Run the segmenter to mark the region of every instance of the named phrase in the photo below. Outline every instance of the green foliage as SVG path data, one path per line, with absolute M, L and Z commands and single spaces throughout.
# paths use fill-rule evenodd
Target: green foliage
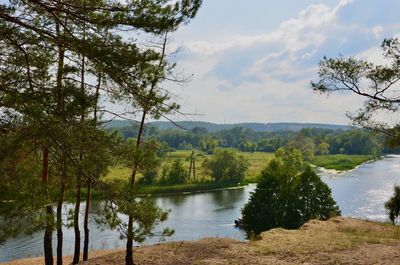
M 153 142 L 149 141 L 137 148 L 103 131 L 97 122 L 102 111 L 98 110 L 99 93 L 105 91 L 110 93 L 104 97 L 127 102 L 135 111 L 139 109 L 156 119 L 173 110 L 179 109 L 179 105 L 170 101 L 170 94 L 157 86 L 170 73 L 174 65 L 165 60 L 165 44 L 168 32 L 172 32 L 195 16 L 202 0 L 164 1 L 73 1 L 41 2 L 8 1 L 1 5 L 0 42 L 0 145 L 5 144 L 0 150 L 0 240 L 20 232 L 27 233 L 46 227 L 45 240 L 46 264 L 52 264 L 52 233 L 56 222 L 59 247 L 62 251 L 62 205 L 64 201 L 76 200 L 75 221 L 78 225 L 80 194 L 80 188 L 96 184 L 98 191 L 110 200 L 104 212 L 107 223 L 111 226 L 117 225 L 123 235 L 140 242 L 148 235 L 153 235 L 152 230 L 157 223 L 165 220 L 167 214 L 147 201 L 134 198 L 133 184 L 127 187 L 127 183 L 103 183 L 99 178 L 110 165 L 114 157 L 143 174 L 146 181 L 154 182 L 154 174 L 160 162 L 160 153 L 149 147 Z M 120 33 L 129 30 L 140 32 L 145 39 L 163 38 L 164 50 L 158 50 L 155 44 L 150 45 L 128 38 Z M 120 220 L 118 213 L 128 214 L 135 224 L 134 229 Z M 57 223 L 52 212 L 53 203 L 57 201 Z M 15 132 L 20 139 L 12 139 Z M 164 231 L 161 235 L 168 235 L 171 231 Z M 132 252 L 132 248 L 127 247 L 127 252 Z M 77 224 L 75 232 L 80 232 Z M 132 259 L 126 264 L 134 264 Z M 9 147 L 14 147 L 15 154 Z M 57 255 L 62 256 L 61 250 Z
M 400 186 L 395 186 L 394 189 L 394 193 L 392 197 L 385 203 L 385 207 L 388 213 L 389 218 L 392 223 L 395 224 L 396 220 L 397 219 L 398 219 L 400 212 Z
M 254 152 L 257 146 L 256 143 L 248 140 L 244 140 L 246 141 L 242 141 L 239 145 L 239 150 L 243 152 Z
M 237 155 L 237 154 L 234 150 L 226 149 L 217 149 L 212 157 L 204 160 L 202 167 L 213 177 L 216 182 L 222 182 L 239 183 L 243 181 L 247 170 L 249 165 L 248 161 L 241 155 Z
M 143 242 L 147 237 L 158 236 L 169 236 L 173 234 L 173 230 L 167 228 L 160 231 L 153 231 L 156 225 L 166 220 L 168 216 L 168 211 L 162 210 L 155 205 L 154 201 L 143 198 L 132 198 L 130 188 L 120 182 L 116 182 L 109 188 L 112 188 L 113 192 L 109 194 L 103 206 L 104 206 L 102 214 L 98 216 L 96 220 L 99 225 L 118 230 L 121 234 L 121 238 L 126 238 L 128 231 L 126 230 L 127 224 L 120 218 L 119 213 L 128 215 L 132 215 L 135 225 L 132 233 L 134 242 Z
M 206 153 L 207 154 L 213 154 L 215 149 L 218 145 L 218 141 L 215 139 L 211 137 L 201 137 L 201 138 L 199 142 L 199 146 L 200 150 Z
M 320 143 L 316 148 L 315 153 L 317 155 L 328 155 L 329 153 L 329 149 L 330 145 L 328 143 L 324 142 Z
M 340 213 L 339 209 L 331 195 L 331 190 L 320 178 L 312 169 L 310 166 L 306 166 L 303 172 L 297 177 L 295 185 L 295 192 L 298 196 L 298 206 L 301 212 L 301 225 L 311 219 L 316 219 L 325 220 L 331 217 L 339 215 Z
M 300 151 L 295 149 L 289 150 L 279 149 L 276 153 L 274 159 L 270 161 L 267 167 L 262 171 L 260 180 L 255 191 L 251 196 L 249 201 L 242 210 L 244 224 L 247 231 L 258 234 L 266 230 L 277 227 L 281 227 L 289 229 L 294 229 L 299 227 L 311 218 L 316 218 L 324 220 L 340 214 L 339 210 L 331 196 L 331 192 L 329 188 L 316 174 L 310 167 L 304 164 Z
M 150 125 L 145 132 L 146 138 L 154 138 L 166 143 L 172 148 L 182 150 L 199 149 L 206 153 L 211 154 L 216 147 L 227 148 L 236 148 L 241 151 L 248 152 L 258 151 L 265 152 L 274 152 L 281 147 L 296 148 L 301 150 L 306 160 L 311 161 L 315 155 L 339 154 L 378 155 L 383 152 L 388 153 L 399 153 L 400 151 L 389 147 L 394 145 L 388 141 L 385 143 L 383 135 L 374 133 L 367 130 L 353 128 L 348 130 L 339 130 L 315 128 L 305 128 L 298 131 L 278 131 L 274 132 L 256 131 L 239 127 L 217 131 L 208 132 L 203 128 L 195 128 L 191 131 L 184 131 L 177 129 L 160 130 Z M 120 128 L 119 131 L 125 135 L 132 135 L 133 131 L 133 128 Z M 394 131 L 390 133 L 397 134 Z
M 0 245 L 9 238 L 14 237 L 20 234 L 31 234 L 45 228 L 46 216 L 44 212 L 44 207 L 49 201 L 43 195 L 45 188 L 41 184 L 41 180 L 38 176 L 41 172 L 41 166 L 34 162 L 40 158 L 37 153 L 31 151 L 32 145 L 27 145 L 24 140 L 24 136 L 16 132 L 6 134 L 0 133 L 0 229 Z
M 164 170 L 162 178 L 160 179 L 160 183 L 166 185 L 164 184 L 170 185 L 177 184 L 181 184 L 185 183 L 188 179 L 188 172 L 184 166 L 182 162 L 182 160 L 178 159 L 173 161 L 171 167 L 167 166 Z
M 286 145 L 287 148 L 295 148 L 301 151 L 303 156 L 305 160 L 309 161 L 313 159 L 314 157 L 315 149 L 315 145 L 314 141 L 310 136 L 306 135 L 307 131 L 302 131 L 299 133 L 294 135 L 290 138 L 289 139 Z

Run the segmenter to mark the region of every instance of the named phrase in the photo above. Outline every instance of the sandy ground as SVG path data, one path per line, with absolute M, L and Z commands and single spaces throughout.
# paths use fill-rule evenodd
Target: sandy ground
M 230 239 L 218 238 L 208 238 L 197 241 L 189 241 L 161 244 L 145 247 L 135 248 L 134 252 L 136 265 L 155 265 L 220 264 L 240 265 L 271 264 L 300 264 L 304 265 L 335 264 L 363 265 L 376 264 L 400 265 L 400 228 L 389 225 L 346 218 L 335 218 L 325 222 L 313 220 L 306 224 L 298 230 L 274 229 L 263 233 L 261 240 L 250 242 L 241 242 Z M 113 250 L 111 251 L 99 251 L 91 252 L 90 260 L 81 264 L 100 265 L 124 264 L 124 250 Z M 16 265 L 37 264 L 43 264 L 43 258 L 35 258 L 12 261 L 4 264 Z M 70 264 L 72 257 L 65 257 L 65 264 Z

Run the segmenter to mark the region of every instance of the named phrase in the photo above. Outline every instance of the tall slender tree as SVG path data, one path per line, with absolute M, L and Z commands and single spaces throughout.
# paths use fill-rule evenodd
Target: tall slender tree
M 21 118 L 25 122 L 18 127 L 28 127 L 37 134 L 25 134 L 27 143 L 33 141 L 41 143 L 33 146 L 40 149 L 41 156 L 43 193 L 41 199 L 45 226 L 44 248 L 46 265 L 53 264 L 51 238 L 55 226 L 57 230 L 58 243 L 57 248 L 57 263 L 62 264 L 62 207 L 66 190 L 70 188 L 69 177 L 72 173 L 86 176 L 89 197 L 92 180 L 88 171 L 83 169 L 85 159 L 84 155 L 80 156 L 83 144 L 77 140 L 81 134 L 90 133 L 88 122 L 84 122 L 82 117 L 84 110 L 94 106 L 89 96 L 84 92 L 85 82 L 85 70 L 82 61 L 81 86 L 79 91 L 79 81 L 74 80 L 74 68 L 80 63 L 74 63 L 76 57 L 83 58 L 101 73 L 101 77 L 119 91 L 129 90 L 132 102 L 147 111 L 156 109 L 160 114 L 162 108 L 142 107 L 146 104 L 160 104 L 165 98 L 147 94 L 149 87 L 158 75 L 157 66 L 152 63 L 161 56 L 150 49 L 144 49 L 134 42 L 119 34 L 120 30 L 138 30 L 155 36 L 176 30 L 178 26 L 194 17 L 202 0 L 160 1 L 146 0 L 127 2 L 105 0 L 101 1 L 87 0 L 83 2 L 76 0 L 65 1 L 49 0 L 45 1 L 31 0 L 29 1 L 13 1 L 0 5 L 0 44 L 2 51 L 0 55 L 1 64 L 0 69 L 0 108 Z M 75 213 L 76 253 L 78 249 L 80 235 L 77 216 L 79 209 L 81 180 L 79 176 L 75 181 L 77 199 Z M 132 218 L 135 209 L 152 207 L 146 202 L 138 202 L 128 198 L 133 206 L 122 205 Z M 96 126 L 99 112 L 97 105 L 101 78 L 96 88 L 95 125 L 91 133 L 96 136 L 103 137 Z M 87 227 L 89 202 L 88 198 L 85 216 L 85 246 L 87 259 L 88 238 L 89 232 Z M 104 43 L 101 33 L 106 28 L 113 32 L 108 43 Z M 144 225 L 142 232 L 135 238 L 142 239 L 154 225 Z M 154 219 L 165 219 L 165 215 L 154 208 Z M 85 40 L 82 42 L 81 25 L 85 25 Z M 56 222 L 54 222 L 53 208 L 56 207 Z M 87 160 L 99 162 L 93 157 Z M 80 259 L 75 256 L 74 263 Z M 126 263 L 134 264 L 132 259 Z

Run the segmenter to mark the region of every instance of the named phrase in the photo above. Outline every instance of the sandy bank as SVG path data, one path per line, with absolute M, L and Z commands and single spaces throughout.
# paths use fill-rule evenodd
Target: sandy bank
M 262 233 L 262 239 L 254 242 L 241 242 L 230 239 L 208 238 L 202 240 L 168 243 L 136 248 L 135 251 L 136 265 L 155 265 L 220 264 L 250 265 L 263 264 L 309 264 L 353 264 L 357 265 L 380 264 L 400 264 L 400 227 L 379 223 L 339 217 L 326 221 L 312 220 L 297 230 L 275 229 Z M 124 264 L 124 250 L 114 250 L 112 251 L 100 251 L 92 252 L 90 261 L 81 264 L 100 265 Z M 4 264 L 20 265 L 31 264 L 43 264 L 43 258 L 33 258 L 9 262 Z M 65 261 L 70 262 L 70 257 L 66 257 Z

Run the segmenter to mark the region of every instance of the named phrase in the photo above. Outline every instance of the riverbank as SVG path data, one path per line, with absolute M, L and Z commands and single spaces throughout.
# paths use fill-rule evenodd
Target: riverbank
M 137 185 L 137 193 L 139 196 L 154 195 L 160 196 L 164 195 L 179 194 L 187 194 L 208 192 L 224 190 L 231 189 L 236 189 L 245 187 L 245 184 L 239 183 L 238 184 L 232 183 L 217 183 L 212 182 L 208 183 L 190 183 L 175 185 L 167 185 L 163 186 L 153 185 Z
M 377 157 L 372 155 L 350 155 L 339 154 L 335 155 L 325 155 L 317 156 L 311 161 L 313 165 L 324 169 L 331 170 L 342 171 L 351 170 L 363 164 L 377 159 Z
M 135 248 L 134 253 L 137 264 L 144 265 L 156 265 L 223 264 L 255 264 L 353 264 L 357 265 L 380 264 L 399 264 L 400 254 L 398 250 L 400 246 L 400 228 L 392 225 L 349 218 L 338 217 L 327 221 L 312 220 L 297 230 L 274 229 L 261 234 L 261 239 L 257 241 L 245 242 L 222 238 L 209 238 L 197 241 L 185 241 Z M 114 250 L 110 252 L 90 252 L 90 260 L 81 264 L 96 265 L 115 265 L 124 264 L 124 250 Z M 29 265 L 43 264 L 43 258 L 32 258 L 3 263 L 9 265 Z

